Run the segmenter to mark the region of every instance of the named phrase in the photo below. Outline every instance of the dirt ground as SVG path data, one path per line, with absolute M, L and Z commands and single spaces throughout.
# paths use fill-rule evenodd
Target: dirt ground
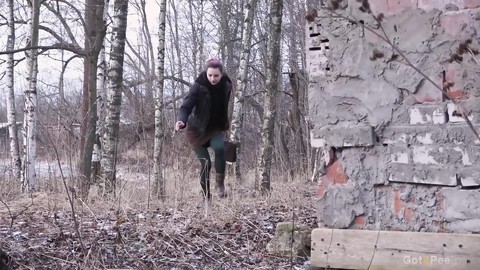
M 92 196 L 87 203 L 76 198 L 74 202 L 76 214 L 74 219 L 66 193 L 61 191 L 62 183 L 57 183 L 57 191 L 34 194 L 33 199 L 22 195 L 0 201 L 0 247 L 10 255 L 13 269 L 307 269 L 309 263 L 308 258 L 278 257 L 267 253 L 265 247 L 272 237 L 277 223 L 287 221 L 304 224 L 316 229 L 315 184 L 304 179 L 288 182 L 278 180 L 272 183 L 273 190 L 270 197 L 256 196 L 251 182 L 236 184 L 233 179 L 227 179 L 230 196 L 224 200 L 214 197 L 211 203 L 205 204 L 200 195 L 197 180 L 193 177 L 182 175 L 171 175 L 167 201 L 161 202 L 148 196 L 150 188 L 148 177 L 133 176 L 130 172 L 119 173 L 120 190 L 116 199 L 105 199 L 97 195 L 98 191 L 91 190 Z

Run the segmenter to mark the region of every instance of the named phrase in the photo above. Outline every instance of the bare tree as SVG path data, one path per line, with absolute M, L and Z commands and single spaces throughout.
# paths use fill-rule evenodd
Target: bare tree
M 194 71 L 199 72 L 203 69 L 204 45 L 204 28 L 203 20 L 204 15 L 203 13 L 204 9 L 204 5 L 203 1 L 199 1 L 198 7 L 194 1 L 188 1 L 189 13 L 189 21 L 191 28 L 192 34 L 193 48 L 193 67 Z
M 178 78 L 183 79 L 183 66 L 184 60 L 182 59 L 179 28 L 178 25 L 178 12 L 176 7 L 174 1 L 170 1 L 171 15 L 173 12 L 173 16 L 167 16 L 168 20 L 169 30 L 170 35 L 171 57 L 170 66 L 172 74 L 175 74 Z M 178 96 L 183 97 L 185 94 L 185 86 L 176 82 L 172 80 L 172 100 Z M 177 110 L 176 102 L 173 102 L 173 111 L 176 112 Z M 177 95 L 177 88 L 179 85 L 180 91 Z M 175 118 L 173 122 L 177 122 Z
M 140 5 L 139 10 L 142 24 L 141 25 L 142 29 L 141 34 L 141 39 L 146 43 L 145 52 L 146 58 L 145 56 L 146 65 L 145 70 L 146 74 L 146 78 L 150 78 L 146 84 L 146 99 L 150 101 L 154 99 L 154 83 L 156 59 L 155 58 L 154 49 L 151 37 L 150 29 L 147 21 L 146 2 L 145 0 L 140 0 Z
M 289 73 L 289 84 L 292 96 L 291 108 L 288 112 L 288 122 L 292 132 L 292 137 L 295 147 L 295 157 L 291 158 L 296 168 L 301 168 L 300 172 L 306 172 L 307 168 L 309 155 L 308 148 L 308 127 L 305 122 L 307 108 L 306 107 L 307 84 L 305 68 L 305 45 L 304 22 L 305 6 L 298 1 L 290 0 L 285 2 L 289 7 L 285 9 L 288 14 L 288 24 L 285 30 L 289 33 L 283 35 L 286 39 L 288 59 Z
M 87 197 L 91 182 L 91 172 L 93 148 L 96 137 L 97 107 L 97 70 L 98 56 L 102 46 L 105 33 L 105 26 L 103 20 L 104 0 L 86 0 L 85 5 L 85 45 L 84 49 L 86 54 L 84 58 L 84 72 L 82 107 L 81 142 L 80 164 L 79 168 L 81 176 L 78 180 L 77 187 L 80 191 L 80 195 L 84 198 Z
M 243 22 L 242 43 L 242 50 L 240 60 L 239 71 L 237 75 L 237 88 L 235 92 L 231 127 L 230 140 L 231 140 L 241 146 L 241 133 L 243 128 L 244 104 L 244 94 L 246 90 L 247 82 L 248 66 L 250 55 L 251 41 L 252 37 L 253 19 L 255 12 L 255 10 L 258 0 L 249 0 L 246 7 L 245 17 Z M 240 151 L 241 147 L 237 147 L 237 161 L 234 166 L 235 173 L 237 180 L 241 180 L 240 161 L 241 160 Z
M 131 2 L 132 12 L 139 15 L 139 26 L 136 45 L 130 38 L 126 42 L 128 50 L 125 61 L 125 78 L 127 82 L 124 89 L 124 93 L 133 109 L 134 114 L 124 116 L 136 122 L 136 130 L 133 140 L 130 144 L 132 146 L 138 142 L 144 132 L 154 131 L 154 107 L 155 85 L 156 74 L 155 76 L 156 60 L 152 40 L 152 36 L 148 22 L 147 3 L 145 0 L 136 0 Z
M 97 76 L 97 93 L 98 91 L 97 99 L 98 97 L 97 106 L 97 112 L 99 120 L 97 125 L 101 127 L 104 116 L 104 106 L 103 101 L 106 95 L 107 81 L 108 64 L 106 56 L 105 47 L 105 39 L 103 39 L 101 49 L 99 53 L 98 69 Z M 108 10 L 109 0 L 104 0 L 104 4 L 105 6 L 103 15 L 103 19 L 104 25 L 107 25 L 108 17 Z
M 26 91 L 24 91 L 25 99 L 24 133 L 24 141 L 23 182 L 24 191 L 29 192 L 35 191 L 37 185 L 35 169 L 36 153 L 36 137 L 37 129 L 36 125 L 37 117 L 37 96 L 38 52 L 37 45 L 38 47 L 39 33 L 40 0 L 34 0 L 30 2 L 31 13 L 30 30 L 30 42 L 29 46 L 32 48 L 28 54 L 28 65 L 29 71 L 27 79 L 29 81 L 29 85 Z
M 105 117 L 105 103 L 107 88 L 107 77 L 108 67 L 105 49 L 105 39 L 104 39 L 99 55 L 97 78 L 97 127 L 95 144 L 94 144 L 92 156 L 93 171 L 92 178 L 93 176 L 92 183 L 97 181 L 98 174 L 101 170 L 100 166 L 101 156 L 101 149 L 103 144 L 100 138 L 102 138 L 104 134 L 103 129 Z M 105 25 L 107 25 L 108 15 L 108 10 L 109 0 L 104 0 L 104 4 L 105 6 L 103 16 L 103 20 Z
M 263 122 L 261 134 L 261 140 L 262 140 L 257 161 L 257 168 L 255 180 L 257 187 L 259 183 L 262 194 L 267 194 L 270 190 L 270 176 L 272 163 L 274 126 L 276 115 L 276 97 L 279 86 L 280 72 L 280 64 L 281 34 L 283 7 L 283 0 L 272 0 L 270 7 L 270 23 L 268 47 L 266 85 L 264 104 L 265 111 L 263 117 Z
M 125 45 L 128 10 L 128 0 L 114 0 L 114 7 L 113 30 L 113 43 L 111 48 L 109 65 L 107 89 L 107 103 L 105 125 L 104 144 L 101 161 L 102 167 L 102 176 L 105 180 L 107 193 L 114 193 L 116 184 L 116 158 L 119 135 L 120 112 L 121 108 L 123 80 L 123 68 Z
M 164 105 L 164 85 L 165 59 L 166 13 L 167 5 L 166 0 L 162 0 L 160 3 L 159 26 L 159 35 L 158 58 L 157 87 L 155 102 L 155 129 L 154 152 L 154 164 L 155 186 L 155 191 L 163 200 L 165 197 L 165 180 L 162 174 L 163 167 L 162 158 L 165 128 Z
M 9 127 L 10 151 L 15 179 L 19 181 L 21 178 L 21 162 L 19 146 L 18 135 L 18 130 L 16 122 L 15 97 L 14 72 L 14 53 L 8 55 L 7 62 L 7 87 L 8 91 L 7 100 L 7 111 Z M 9 33 L 7 39 L 7 50 L 11 51 L 14 49 L 15 39 L 14 12 L 14 5 L 13 0 L 8 0 L 8 23 Z
M 233 0 L 219 0 L 211 2 L 214 6 L 215 16 L 218 20 L 218 44 L 220 56 L 223 60 L 225 69 L 228 74 L 236 74 L 238 65 L 236 50 L 241 45 L 239 42 L 241 38 L 238 36 L 241 34 L 242 20 L 244 20 L 244 16 L 238 16 L 242 13 L 241 9 L 244 9 L 245 1 L 241 0 L 231 1 Z

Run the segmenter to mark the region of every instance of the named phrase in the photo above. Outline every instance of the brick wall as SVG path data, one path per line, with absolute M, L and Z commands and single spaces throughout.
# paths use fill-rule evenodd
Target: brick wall
M 458 116 L 458 108 L 420 74 L 404 64 L 395 52 L 375 35 L 356 25 L 342 19 L 329 17 L 330 13 L 319 7 L 319 17 L 313 22 L 307 24 L 307 62 L 310 77 L 309 92 L 310 116 L 314 125 L 311 135 L 311 146 L 323 148 L 328 154 L 326 174 L 321 178 L 318 188 L 319 205 L 318 212 L 319 222 L 326 227 L 425 231 L 480 232 L 480 143 L 463 118 Z M 479 48 L 480 34 L 480 0 L 369 0 L 373 14 L 383 13 L 386 17 L 382 24 L 387 34 L 414 64 L 437 84 L 450 83 L 449 96 L 456 99 L 469 113 L 469 117 L 477 131 L 480 124 L 480 66 L 472 55 L 465 55 L 461 63 L 446 61 L 459 44 L 468 39 L 472 39 L 471 48 Z M 369 27 L 375 28 L 375 20 L 358 10 L 358 1 L 344 1 L 341 9 L 335 12 L 345 16 L 353 16 Z M 372 62 L 370 58 L 374 49 L 381 51 L 385 56 Z

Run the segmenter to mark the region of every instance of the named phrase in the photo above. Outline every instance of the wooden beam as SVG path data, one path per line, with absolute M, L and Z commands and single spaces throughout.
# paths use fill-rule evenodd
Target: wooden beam
M 433 269 L 437 270 L 448 269 L 458 270 L 463 269 L 480 269 L 480 235 L 476 234 L 437 233 L 415 232 L 383 231 L 327 229 L 313 229 L 312 234 L 311 265 L 317 267 L 323 267 L 333 269 L 362 269 L 379 270 Z

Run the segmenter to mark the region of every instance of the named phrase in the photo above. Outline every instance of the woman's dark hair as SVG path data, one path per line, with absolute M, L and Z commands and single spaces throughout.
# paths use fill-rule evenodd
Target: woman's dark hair
M 211 58 L 213 59 L 208 60 L 205 67 L 205 72 L 208 68 L 212 68 L 219 69 L 222 74 L 223 72 L 223 65 L 220 60 L 216 58 Z

